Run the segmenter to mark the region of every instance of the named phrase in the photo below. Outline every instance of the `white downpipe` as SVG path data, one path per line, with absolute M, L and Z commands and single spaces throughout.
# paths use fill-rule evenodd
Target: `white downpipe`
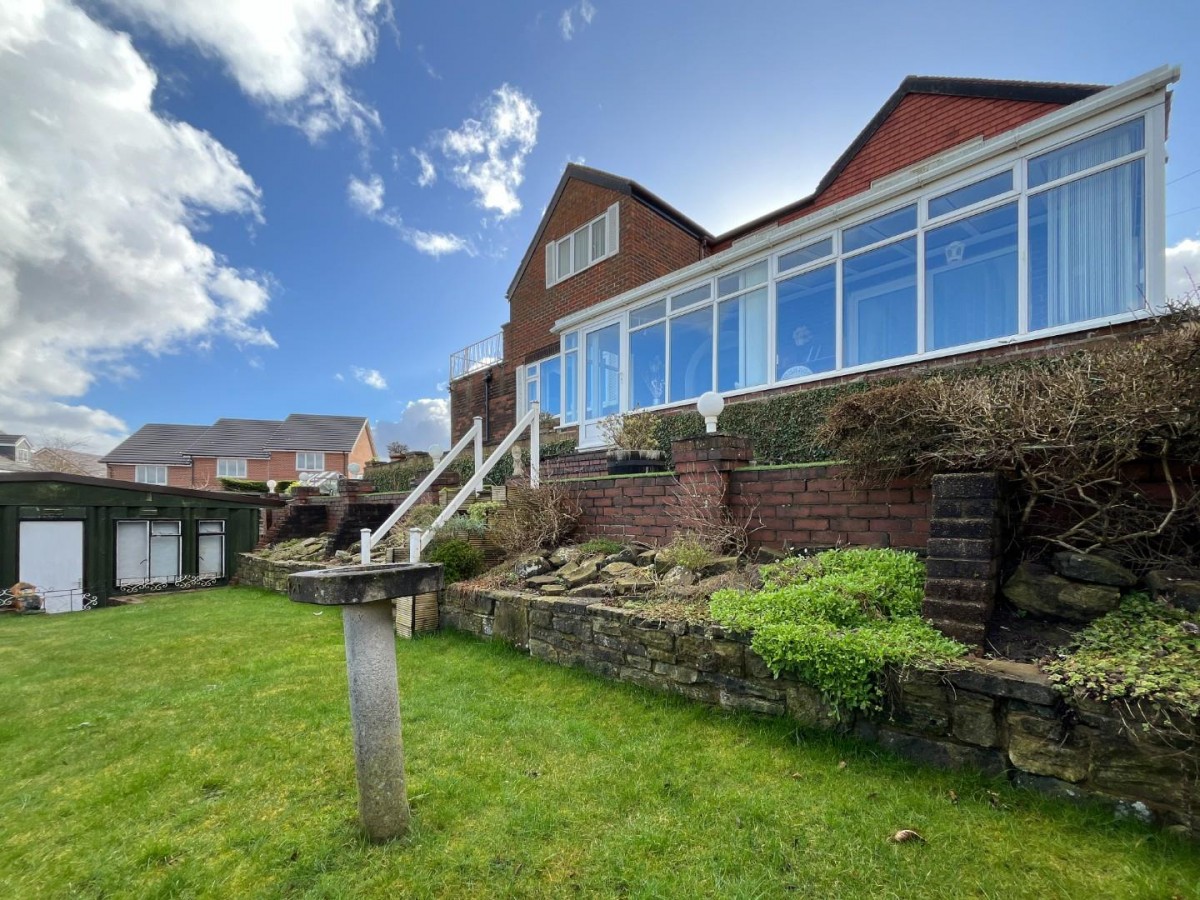
M 475 439 L 476 447 L 482 447 L 476 439 L 481 436 L 482 418 L 476 417 L 473 425 L 446 455 L 385 521 L 370 536 L 369 545 L 371 549 L 382 540 L 396 523 L 411 509 L 434 482 L 465 449 Z
M 431 525 L 426 530 L 415 528 L 410 530 L 410 562 L 416 562 L 438 528 L 442 527 L 458 510 L 470 495 L 481 487 L 486 476 L 498 463 L 506 452 L 510 450 L 526 427 L 537 429 L 540 425 L 539 417 L 540 411 L 539 404 L 534 402 L 527 413 L 518 421 L 512 430 L 490 455 Z M 531 461 L 531 485 L 538 486 L 535 456 Z M 536 431 L 531 431 L 531 452 L 536 445 Z
M 530 425 L 529 476 L 531 485 L 534 489 L 540 486 L 540 406 L 536 401 L 533 405 L 533 412 L 537 413 Z
M 371 553 L 372 549 L 371 530 L 368 528 L 362 528 L 360 534 L 361 543 L 360 556 L 360 564 L 367 565 L 371 563 Z

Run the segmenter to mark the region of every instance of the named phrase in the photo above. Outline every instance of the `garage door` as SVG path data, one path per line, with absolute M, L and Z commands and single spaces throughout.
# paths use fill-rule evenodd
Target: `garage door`
M 52 613 L 83 610 L 87 598 L 83 589 L 83 521 L 22 521 L 19 530 L 19 580 L 36 586 L 43 597 L 46 611 Z

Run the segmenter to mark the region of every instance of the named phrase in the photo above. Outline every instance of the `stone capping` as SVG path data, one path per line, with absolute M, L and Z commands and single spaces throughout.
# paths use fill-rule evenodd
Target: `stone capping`
M 907 670 L 889 675 L 886 708 L 872 714 L 846 713 L 839 718 L 815 690 L 786 673 L 777 679 L 750 646 L 750 636 L 714 626 L 661 621 L 590 598 L 553 598 L 509 590 L 477 589 L 451 584 L 439 600 L 442 627 L 508 642 L 536 658 L 726 709 L 789 717 L 805 727 L 850 732 L 899 754 L 941 767 L 968 768 L 1007 778 L 1014 784 L 1074 800 L 1093 799 L 1109 804 L 1118 814 L 1164 825 L 1200 841 L 1200 721 L 1186 721 L 1170 736 L 1127 727 L 1114 709 L 1098 702 L 1069 706 L 1033 664 L 977 659 L 938 671 Z

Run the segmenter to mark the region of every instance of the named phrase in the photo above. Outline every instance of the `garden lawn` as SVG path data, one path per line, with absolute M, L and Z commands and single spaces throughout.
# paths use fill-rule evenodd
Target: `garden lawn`
M 52 617 L 0 617 L 0 742 L 4 771 L 0 792 L 0 897 L 492 897 L 635 896 L 658 897 L 1096 897 L 1163 898 L 1200 896 L 1200 851 L 1177 838 L 1113 820 L 1108 811 L 1070 807 L 972 775 L 933 771 L 892 758 L 866 745 L 797 731 L 786 721 L 732 715 L 541 663 L 503 647 L 448 634 L 398 644 L 412 828 L 406 841 L 371 847 L 358 836 L 340 616 L 262 591 L 228 589 L 151 598 L 143 605 Z M 917 829 L 928 843 L 888 843 L 887 837 L 902 828 Z

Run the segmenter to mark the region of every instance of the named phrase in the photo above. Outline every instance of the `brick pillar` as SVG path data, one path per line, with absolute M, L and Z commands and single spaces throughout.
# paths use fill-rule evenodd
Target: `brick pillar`
M 1001 479 L 995 474 L 950 474 L 933 476 L 930 530 L 925 591 L 922 614 L 945 634 L 966 644 L 981 648 L 996 598 L 1005 533 L 1003 515 Z
M 707 525 L 715 526 L 729 521 L 728 490 L 731 471 L 749 464 L 754 456 L 750 438 L 719 433 L 673 441 L 672 454 L 678 484 L 673 497 L 668 497 L 666 504 L 676 522 L 677 532 L 700 531 Z

